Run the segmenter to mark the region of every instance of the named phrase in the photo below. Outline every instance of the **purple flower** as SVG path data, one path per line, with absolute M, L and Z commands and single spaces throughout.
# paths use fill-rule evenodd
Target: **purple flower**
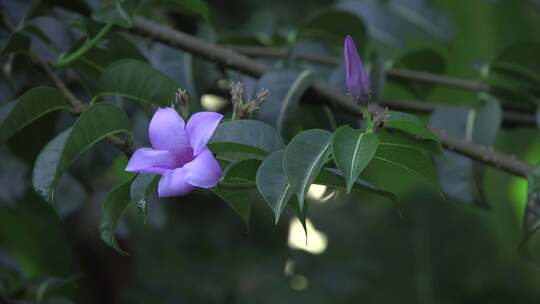
M 366 105 L 369 99 L 369 90 L 370 84 L 369 79 L 365 71 L 360 57 L 353 39 L 347 34 L 344 44 L 344 53 L 346 73 L 346 79 L 348 92 L 360 103 Z
M 189 194 L 195 187 L 210 188 L 216 185 L 222 176 L 222 169 L 208 148 L 207 143 L 217 127 L 223 115 L 213 112 L 199 112 L 192 115 L 186 125 L 180 115 L 172 108 L 159 108 L 155 113 L 150 123 L 148 132 L 152 148 L 141 148 L 136 150 L 129 161 L 125 170 L 130 172 L 160 174 L 161 176 L 158 187 L 158 196 L 163 197 L 180 196 Z

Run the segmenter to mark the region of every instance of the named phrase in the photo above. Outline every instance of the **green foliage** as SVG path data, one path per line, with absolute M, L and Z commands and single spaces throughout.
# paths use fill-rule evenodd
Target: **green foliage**
M 57 89 L 49 87 L 36 87 L 26 92 L 15 101 L 4 105 L 0 110 L 0 143 L 4 143 L 19 131 L 39 118 L 44 116 L 49 113 L 56 111 L 64 110 L 68 111 L 69 109 L 63 95 Z
M 380 165 L 393 167 L 399 171 L 419 176 L 436 187 L 438 189 L 438 183 L 431 159 L 433 153 L 439 151 L 438 146 L 434 146 L 430 141 L 423 141 L 415 140 L 402 133 L 396 131 L 392 133 L 381 131 L 379 135 L 380 142 L 376 153 L 372 160 L 375 166 Z
M 390 111 L 385 114 L 384 123 L 384 127 L 402 131 L 412 135 L 425 140 L 432 140 L 438 143 L 439 139 L 416 117 L 413 115 L 401 112 Z
M 119 253 L 123 255 L 128 255 L 128 253 L 122 249 L 121 249 L 116 240 L 115 234 L 116 232 L 116 228 L 121 218 L 132 203 L 131 193 L 132 183 L 134 178 L 132 177 L 116 187 L 108 194 L 103 205 L 101 222 L 99 228 L 100 238 Z
M 377 149 L 379 142 L 377 135 L 373 133 L 368 133 L 353 129 L 348 126 L 343 126 L 336 130 L 332 139 L 332 150 L 334 159 L 337 166 L 344 174 L 347 186 L 347 193 L 350 193 L 351 190 L 362 170 L 366 167 L 373 157 Z
M 32 180 L 35 191 L 39 193 L 47 202 L 54 204 L 55 187 L 63 173 L 78 156 L 93 145 L 111 135 L 118 133 L 126 133 L 131 135 L 129 120 L 126 114 L 119 108 L 113 105 L 104 103 L 100 103 L 90 107 L 82 113 L 73 126 L 59 134 L 42 149 L 37 159 L 34 167 Z
M 109 65 L 100 78 L 98 85 L 98 96 L 115 95 L 127 98 L 138 102 L 165 106 L 169 106 L 174 100 L 175 94 L 178 88 L 178 84 L 146 63 L 131 59 L 125 59 Z
M 14 33 L 9 38 L 9 39 L 3 47 L 0 52 L 0 58 L 13 54 L 22 53 L 27 53 L 30 48 L 30 38 L 27 36 L 22 34 Z
M 263 157 L 271 153 L 284 147 L 283 140 L 275 128 L 265 123 L 254 120 L 236 120 L 223 123 L 219 125 L 209 143 L 209 147 L 213 152 L 226 158 L 231 158 L 236 159 L 244 157 Z
M 258 170 L 256 179 L 257 183 L 257 188 L 264 198 L 267 203 L 274 213 L 275 219 L 275 223 L 277 224 L 282 213 L 295 194 L 295 192 L 288 178 L 285 174 L 283 167 L 284 159 L 284 150 L 274 151 L 263 163 Z M 298 204 L 296 197 L 291 204 Z M 303 208 L 299 206 L 300 211 Z
M 140 174 L 136 176 L 131 185 L 130 191 L 131 201 L 134 202 L 141 213 L 143 217 L 143 221 L 146 222 L 147 210 L 147 198 L 151 193 L 155 191 L 157 184 L 157 176 L 153 174 Z
M 283 169 L 298 198 L 300 209 L 301 211 L 304 207 L 305 196 L 309 188 L 327 161 L 331 151 L 331 143 L 332 133 L 325 130 L 317 129 L 312 129 L 301 133 L 293 138 L 285 150 L 283 160 Z

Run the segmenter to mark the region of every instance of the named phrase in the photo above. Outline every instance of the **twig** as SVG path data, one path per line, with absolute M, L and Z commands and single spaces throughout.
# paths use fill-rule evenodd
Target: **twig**
M 87 105 L 75 96 L 66 85 L 53 71 L 48 63 L 40 60 L 38 56 L 29 49 L 29 55 L 38 66 L 42 68 L 42 69 L 57 89 L 61 91 L 63 95 L 71 106 L 73 115 L 78 116 L 87 108 Z M 134 153 L 134 147 L 130 143 L 116 136 L 112 135 L 107 137 L 107 140 L 113 145 L 123 152 L 128 158 Z M 5 12 L 1 12 L 2 19 L 8 30 L 12 33 L 16 32 L 16 27 Z
M 74 95 L 65 84 L 52 70 L 48 63 L 39 60 L 36 56 L 32 56 L 35 58 L 35 62 L 43 69 L 45 73 L 50 79 L 58 90 L 60 90 L 66 99 L 72 107 L 72 111 L 73 115 L 78 116 L 87 108 L 87 105 L 75 96 Z M 134 147 L 127 141 L 113 135 L 107 137 L 107 139 L 112 145 L 116 147 L 124 153 L 128 158 L 132 155 L 134 151 Z
M 140 35 L 148 37 L 166 44 L 186 51 L 215 62 L 229 68 L 257 77 L 260 77 L 271 69 L 263 64 L 249 58 L 229 48 L 220 47 L 174 29 L 140 17 L 137 17 L 132 31 Z M 460 139 L 454 138 L 442 133 L 438 130 L 434 130 L 445 147 L 470 158 L 521 177 L 526 177 L 532 172 L 533 168 L 530 164 L 526 163 L 484 147 Z M 336 105 L 354 114 L 361 115 L 360 107 L 348 97 L 329 87 L 324 84 L 316 82 L 312 87 L 314 92 L 332 102 Z
M 386 71 L 389 78 L 415 80 L 425 82 L 433 83 L 475 92 L 486 92 L 490 89 L 489 85 L 479 81 L 466 80 L 445 76 L 424 72 L 416 71 L 405 69 L 398 69 L 394 68 Z M 250 46 L 228 46 L 231 48 L 245 55 L 255 57 L 271 57 L 286 58 L 288 55 L 287 49 Z M 336 57 L 311 54 L 303 54 L 295 53 L 294 56 L 299 59 L 316 63 L 328 65 L 338 65 L 342 63 L 341 59 Z

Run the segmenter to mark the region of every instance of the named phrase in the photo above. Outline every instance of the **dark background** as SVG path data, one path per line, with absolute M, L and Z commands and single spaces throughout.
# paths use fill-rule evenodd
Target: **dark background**
M 422 181 L 383 170 L 369 173 L 381 179 L 400 195 L 396 204 L 365 193 L 346 195 L 343 189 L 330 189 L 309 199 L 310 220 L 317 231 L 309 231 L 308 248 L 320 247 L 319 254 L 289 247 L 289 235 L 299 227 L 291 228 L 292 214 L 288 213 L 275 227 L 271 210 L 262 202 L 254 204 L 249 230 L 228 205 L 209 192 L 197 191 L 186 197 L 165 200 L 151 199 L 146 226 L 135 209 L 127 214 L 118 231 L 119 244 L 131 254 L 127 257 L 119 255 L 99 239 L 98 228 L 102 203 L 107 192 L 124 178 L 125 158 L 104 143 L 79 158 L 62 182 L 58 199 L 62 201 L 61 218 L 33 192 L 31 185 L 31 166 L 41 147 L 74 120 L 70 116 L 49 115 L 26 129 L 0 149 L 0 290 L 14 288 L 29 303 L 35 303 L 33 295 L 44 283 L 52 285 L 44 302 L 51 303 L 507 303 L 540 303 L 540 277 L 534 252 L 528 254 L 518 249 L 523 236 L 520 216 L 526 202 L 527 182 L 492 168 L 478 167 L 481 173 L 475 184 L 482 194 L 471 202 L 458 189 L 443 198 Z M 358 41 L 368 64 L 376 51 L 390 64 L 416 51 L 428 49 L 438 53 L 433 62 L 421 56 L 406 66 L 469 79 L 482 79 L 488 63 L 505 47 L 520 41 L 540 39 L 540 7 L 538 1 L 512 0 L 294 1 L 208 0 L 212 24 L 202 24 L 194 17 L 175 11 L 163 13 L 171 24 L 180 29 L 220 43 L 290 47 L 291 34 L 311 14 L 323 8 L 336 5 L 360 12 L 369 29 L 369 42 Z M 540 135 L 535 127 L 506 126 L 499 130 L 492 143 L 496 149 L 532 163 L 540 161 Z M 477 94 L 440 87 L 419 88 L 424 92 L 411 91 L 410 84 L 388 83 L 383 93 L 387 97 L 477 105 L 482 100 Z M 3 72 L 0 82 L 0 101 L 5 104 L 37 84 L 45 84 L 48 80 L 23 59 L 17 58 L 10 63 L 16 73 Z M 182 75 L 176 75 L 183 64 L 176 61 L 184 53 L 167 48 L 150 47 L 148 41 L 136 41 L 137 45 L 152 63 L 182 83 Z M 228 97 L 216 84 L 224 75 L 195 57 L 193 89 L 199 98 L 204 92 Z M 69 49 L 75 39 L 65 32 L 70 21 L 62 10 L 48 14 L 56 20 L 41 20 L 44 30 L 51 33 L 62 47 Z M 138 146 L 145 145 L 148 117 L 140 109 L 119 100 L 111 100 L 124 105 L 132 118 Z M 304 52 L 340 56 L 342 44 L 310 40 L 297 43 Z M 28 6 L 29 1 L 0 0 L 2 7 L 17 21 Z M 438 124 L 452 124 L 460 121 L 456 113 L 441 112 Z M 313 67 L 321 79 L 333 72 L 326 67 Z M 451 167 L 471 166 L 451 157 Z M 533 113 L 534 107 L 516 105 L 522 111 Z M 85 90 L 74 84 L 73 89 L 83 96 Z M 286 63 L 264 59 L 269 63 L 278 65 Z M 4 42 L 8 34 L 2 30 L 0 36 Z M 316 116 L 305 115 L 319 125 Z M 463 181 L 458 175 L 452 183 Z

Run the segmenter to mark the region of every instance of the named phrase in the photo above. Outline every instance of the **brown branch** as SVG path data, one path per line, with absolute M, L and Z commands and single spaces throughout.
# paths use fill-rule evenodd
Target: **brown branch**
M 36 64 L 41 67 L 50 80 L 51 80 L 56 88 L 61 91 L 64 96 L 68 102 L 71 106 L 73 115 L 78 116 L 87 108 L 87 105 L 75 96 L 69 89 L 66 85 L 52 70 L 48 63 L 44 62 L 37 58 L 37 56 L 32 56 L 35 60 Z M 107 137 L 107 141 L 124 153 L 128 158 L 132 155 L 134 151 L 134 147 L 127 141 L 113 135 Z
M 78 116 L 87 108 L 87 105 L 73 94 L 62 80 L 56 75 L 47 62 L 40 60 L 38 56 L 30 50 L 29 51 L 30 58 L 32 58 L 36 65 L 38 65 L 52 82 L 55 87 L 61 92 L 71 106 L 73 115 Z M 116 136 L 112 135 L 107 137 L 107 140 L 113 145 L 123 152 L 128 158 L 133 154 L 134 148 L 130 143 Z M 12 33 L 17 31 L 16 27 L 8 16 L 6 12 L 2 12 L 1 15 L 3 22 L 8 30 Z
M 489 85 L 479 81 L 466 80 L 445 76 L 424 72 L 405 69 L 397 69 L 395 68 L 385 71 L 389 78 L 415 80 L 425 82 L 433 83 L 475 92 L 486 92 L 490 89 Z M 289 55 L 286 49 L 278 48 L 261 47 L 253 46 L 228 46 L 231 48 L 245 55 L 253 57 L 270 57 L 285 58 Z M 338 65 L 342 63 L 341 58 L 329 56 L 310 54 L 303 54 L 295 53 L 294 56 L 299 59 L 315 63 L 329 65 Z
M 263 64 L 249 58 L 229 48 L 218 46 L 160 24 L 137 16 L 134 26 L 131 30 L 135 33 L 186 51 L 215 62 L 228 68 L 242 72 L 253 76 L 258 77 L 271 70 L 271 68 Z M 526 177 L 532 172 L 533 168 L 530 164 L 517 160 L 488 148 L 446 135 L 438 130 L 434 130 L 445 147 L 456 152 L 475 160 L 521 177 Z M 331 88 L 324 84 L 317 82 L 312 85 L 312 90 L 320 96 L 330 101 L 334 104 L 354 114 L 361 115 L 360 107 L 350 98 Z
M 491 89 L 489 85 L 480 81 L 465 80 L 457 78 L 434 74 L 426 72 L 394 68 L 384 71 L 389 79 L 402 79 L 413 80 L 441 85 L 465 90 L 475 92 L 487 92 Z M 383 99 L 382 104 L 392 109 L 419 112 L 431 112 L 440 104 L 448 105 L 448 103 L 431 101 L 429 104 L 423 101 L 413 100 L 408 101 L 391 99 L 393 100 Z M 231 48 L 247 56 L 256 57 L 286 58 L 289 55 L 285 49 L 278 48 L 251 46 L 228 46 Z M 537 122 L 533 114 L 505 109 L 503 116 L 505 124 L 512 125 L 518 125 L 535 126 Z M 312 54 L 296 53 L 295 57 L 299 59 L 319 64 L 330 65 L 338 65 L 342 63 L 342 59 L 336 57 Z

